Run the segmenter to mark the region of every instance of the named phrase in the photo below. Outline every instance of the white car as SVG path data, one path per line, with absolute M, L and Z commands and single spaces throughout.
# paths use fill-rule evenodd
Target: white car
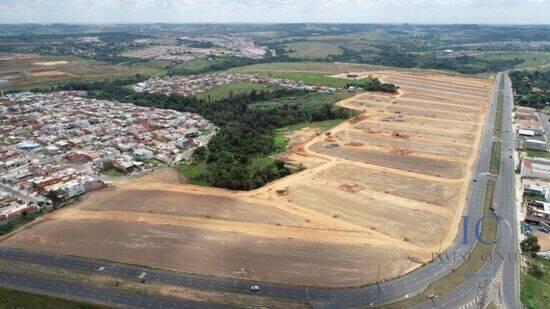
M 260 291 L 260 287 L 257 285 L 253 285 L 250 287 L 250 291 L 256 292 Z

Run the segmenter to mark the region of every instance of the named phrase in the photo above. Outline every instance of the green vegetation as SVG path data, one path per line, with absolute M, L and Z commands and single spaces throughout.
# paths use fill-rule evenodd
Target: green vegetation
M 170 75 L 184 75 L 204 73 L 227 70 L 232 68 L 262 63 L 289 60 L 289 58 L 285 56 L 281 57 L 270 57 L 259 59 L 253 59 L 241 57 L 229 56 L 221 56 L 217 57 L 213 56 L 208 59 L 196 60 L 191 60 L 189 64 L 184 63 L 171 68 L 168 73 Z
M 312 122 L 304 122 L 293 125 L 280 128 L 277 129 L 277 132 L 283 132 L 294 131 L 302 129 L 308 127 L 317 128 L 321 130 L 322 131 L 324 131 L 341 123 L 345 120 L 343 119 L 333 119 L 331 120 L 320 121 Z
M 342 51 L 337 44 L 335 44 L 332 42 L 297 42 L 285 45 L 288 49 L 288 55 L 292 57 L 304 59 L 324 59 L 332 55 L 338 55 L 342 54 Z
M 229 69 L 230 72 L 247 72 L 251 73 L 266 72 L 312 72 L 329 74 L 340 73 L 344 73 L 356 71 L 364 71 L 368 69 L 375 68 L 374 66 L 369 66 L 361 64 L 325 62 L 305 61 L 303 62 L 281 62 L 265 63 L 250 65 Z M 375 67 L 379 69 L 383 67 Z
M 301 91 L 293 91 L 275 90 L 270 92 L 253 90 L 248 94 L 241 94 L 210 102 L 194 97 L 169 96 L 157 94 L 136 93 L 124 87 L 127 81 L 115 82 L 73 83 L 58 88 L 88 90 L 91 97 L 132 103 L 142 106 L 151 106 L 197 113 L 214 122 L 220 129 L 210 142 L 205 154 L 201 154 L 205 159 L 200 162 L 206 166 L 200 174 L 190 180 L 209 184 L 213 186 L 231 189 L 246 190 L 257 188 L 272 180 L 288 175 L 290 171 L 281 160 L 265 159 L 276 152 L 279 146 L 275 144 L 275 129 L 307 121 L 321 121 L 333 119 L 347 119 L 353 114 L 332 104 L 346 94 L 326 95 Z M 262 107 L 262 102 L 271 102 Z M 197 165 L 195 161 L 189 165 Z
M 540 195 L 534 194 L 524 194 L 523 197 L 524 201 L 527 200 L 543 201 L 544 202 L 546 201 L 544 197 Z
M 515 102 L 520 105 L 533 107 L 539 109 L 545 108 L 550 101 L 550 71 L 542 72 L 536 71 L 532 72 L 526 71 L 514 71 L 509 74 L 513 86 Z
M 523 62 L 519 64 L 515 68 L 530 68 L 544 66 L 550 64 L 550 53 L 538 52 L 488 52 L 473 56 L 477 58 L 488 61 L 497 60 L 514 60 L 518 59 Z
M 111 168 L 111 169 L 106 170 L 102 172 L 105 175 L 113 177 L 120 177 L 124 175 L 125 174 L 115 168 Z
M 535 258 L 537 253 L 540 252 L 541 247 L 539 243 L 538 242 L 538 238 L 532 234 L 527 237 L 527 238 L 522 241 L 521 240 L 520 246 L 523 255 L 530 256 L 530 257 Z
M 290 139 L 285 136 L 277 130 L 277 134 L 275 134 L 273 138 L 274 148 L 274 152 L 277 153 L 283 152 L 286 151 L 286 148 L 288 144 L 290 141 Z
M 453 289 L 467 281 L 469 276 L 476 275 L 487 262 L 494 248 L 494 244 L 484 244 L 494 242 L 497 238 L 497 218 L 492 209 L 495 186 L 495 181 L 489 180 L 486 187 L 483 208 L 483 214 L 486 219 L 482 221 L 480 237 L 484 240 L 484 243 L 478 241 L 475 245 L 467 258 L 465 258 L 462 264 L 442 278 L 434 282 L 426 289 L 421 293 L 408 299 L 384 306 L 382 308 L 409 308 L 415 305 L 429 301 L 431 295 L 445 295 Z M 436 261 L 444 262 L 455 257 L 442 255 L 438 256 Z M 434 300 L 437 305 L 437 297 Z
M 322 118 L 322 116 L 318 114 L 325 112 L 320 108 L 329 108 L 331 104 L 352 96 L 351 94 L 345 93 L 326 94 L 308 93 L 301 93 L 299 92 L 294 95 L 285 96 L 259 102 L 250 105 L 250 108 L 257 111 L 268 112 L 287 109 L 294 110 L 302 114 L 304 118 L 308 119 L 310 121 L 309 119 L 315 119 Z
M 0 225 L 0 236 L 3 235 L 7 234 L 21 226 L 33 221 L 42 215 L 42 213 L 40 212 L 36 212 L 34 213 L 26 213 L 20 217 L 12 220 L 7 223 L 3 225 Z
M 528 270 L 521 273 L 521 301 L 526 309 L 532 309 L 547 308 L 550 303 L 550 260 L 546 260 L 538 258 L 533 258 L 528 260 Z
M 502 145 L 501 142 L 492 142 L 491 155 L 489 168 L 489 172 L 494 175 L 499 175 L 500 173 L 501 159 L 501 149 Z
M 210 186 L 208 180 L 202 177 L 206 172 L 206 168 L 203 164 L 203 166 L 195 164 L 189 165 L 183 162 L 178 165 L 178 172 L 186 178 L 191 184 L 203 186 Z
M 341 88 L 345 88 L 350 81 L 346 79 L 336 78 L 330 77 L 322 73 L 308 72 L 287 72 L 268 71 L 264 72 L 253 72 L 260 75 L 262 75 L 277 78 L 292 80 L 297 81 L 303 81 L 307 85 L 320 85 L 330 87 Z M 359 80 L 356 82 L 362 82 L 367 80 Z
M 351 86 L 358 87 L 360 87 L 367 91 L 378 91 L 392 93 L 396 93 L 399 88 L 399 87 L 393 84 L 389 83 L 383 83 L 377 78 L 367 78 L 369 79 L 364 79 L 358 82 L 352 82 L 347 84 L 346 87 L 347 88 Z
M 196 58 L 185 62 L 178 65 L 174 68 L 177 71 L 181 73 L 193 74 L 201 71 L 209 66 L 211 61 L 207 59 L 203 58 Z
M 42 308 L 46 309 L 50 308 L 55 309 L 68 309 L 77 308 L 81 309 L 90 308 L 105 308 L 101 306 L 86 304 L 55 297 L 20 291 L 0 288 L 0 309 L 25 308 Z
M 215 101 L 220 100 L 242 94 L 247 94 L 254 90 L 259 91 L 272 90 L 267 85 L 256 83 L 243 81 L 241 82 L 234 82 L 218 87 L 216 87 L 205 92 L 198 94 L 196 98 L 202 99 L 208 101 Z
M 493 135 L 496 137 L 501 137 L 502 135 L 503 114 L 503 94 L 502 90 L 499 90 L 497 101 L 497 107 L 494 126 L 494 130 Z
M 346 120 L 342 119 L 332 119 L 334 120 L 329 120 L 313 122 L 304 122 L 293 125 L 280 128 L 276 129 L 276 133 L 274 137 L 275 151 L 277 153 L 285 151 L 290 139 L 285 136 L 284 133 L 299 130 L 307 127 L 316 128 L 322 131 L 324 131 L 341 123 Z
M 550 154 L 549 152 L 533 150 L 525 149 L 521 149 L 521 151 L 525 153 L 528 157 L 541 158 L 550 158 Z
M 0 61 L 0 80 L 5 76 L 9 76 L 10 86 L 4 87 L 4 91 L 21 90 L 26 90 L 34 88 L 47 88 L 72 81 L 89 81 L 123 79 L 131 77 L 137 74 L 144 76 L 158 76 L 164 73 L 163 69 L 159 68 L 145 66 L 140 64 L 132 65 L 115 65 L 100 61 L 86 59 L 74 56 L 32 56 L 9 61 Z

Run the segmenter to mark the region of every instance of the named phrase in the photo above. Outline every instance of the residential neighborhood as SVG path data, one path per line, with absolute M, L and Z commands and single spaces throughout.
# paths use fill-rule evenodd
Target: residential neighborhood
M 23 92 L 0 97 L 0 223 L 25 212 L 32 212 L 40 208 L 66 202 L 85 193 L 103 188 L 116 176 L 145 173 L 160 165 L 169 165 L 189 158 L 196 147 L 206 145 L 217 129 L 212 123 L 196 114 L 136 106 L 131 104 L 85 98 L 85 92 L 60 92 L 44 94 Z
M 336 87 L 316 86 L 305 85 L 302 81 L 298 81 L 268 77 L 250 74 L 228 73 L 217 73 L 215 74 L 206 74 L 183 76 L 177 76 L 157 78 L 153 78 L 137 84 L 133 86 L 133 90 L 137 92 L 155 93 L 166 94 L 177 94 L 183 96 L 193 96 L 207 91 L 211 89 L 235 82 L 249 82 L 269 85 L 278 89 L 316 91 L 330 93 L 337 91 Z

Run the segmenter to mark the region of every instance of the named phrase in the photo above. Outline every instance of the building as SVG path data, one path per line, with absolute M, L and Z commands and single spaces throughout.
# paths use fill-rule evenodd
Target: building
M 550 203 L 537 201 L 528 201 L 526 205 L 526 215 L 525 220 L 540 223 L 550 224 Z
M 179 148 L 186 149 L 192 147 L 194 143 L 193 140 L 194 139 L 184 138 L 180 138 L 176 140 L 176 144 Z
M 534 178 L 541 179 L 550 180 L 550 161 L 542 159 L 523 159 L 521 166 L 521 178 Z
M 526 129 L 519 129 L 518 134 L 521 136 L 534 137 L 535 135 L 535 131 Z
M 544 198 L 546 201 L 550 201 L 550 188 L 547 184 L 543 184 L 532 182 L 528 180 L 524 180 L 523 183 L 523 194 L 526 195 L 536 196 Z
M 154 154 L 152 151 L 145 149 L 138 149 L 133 152 L 133 156 L 136 160 L 145 161 L 151 160 L 154 158 Z
M 35 142 L 29 141 L 23 141 L 17 145 L 17 148 L 21 150 L 30 152 L 41 148 L 41 145 Z
M 537 140 L 531 139 L 527 139 L 525 142 L 525 148 L 531 150 L 542 151 L 547 152 L 548 150 L 547 143 L 544 141 Z

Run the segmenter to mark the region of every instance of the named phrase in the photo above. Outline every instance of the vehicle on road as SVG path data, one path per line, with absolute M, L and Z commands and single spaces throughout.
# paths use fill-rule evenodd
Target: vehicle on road
M 260 287 L 257 285 L 254 285 L 250 286 L 249 290 L 253 292 L 258 292 L 260 291 Z

